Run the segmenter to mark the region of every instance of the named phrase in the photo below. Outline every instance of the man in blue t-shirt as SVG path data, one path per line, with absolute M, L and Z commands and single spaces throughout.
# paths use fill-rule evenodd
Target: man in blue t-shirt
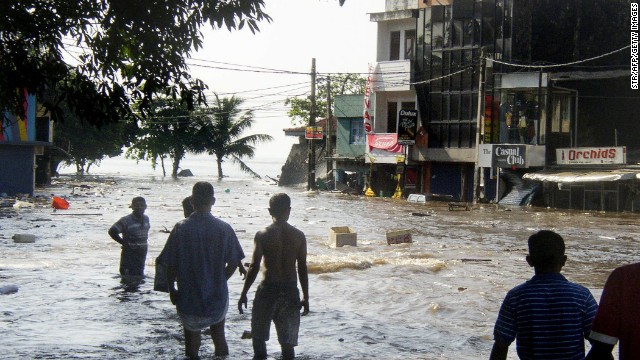
M 535 276 L 528 281 L 510 290 L 503 301 L 494 330 L 494 344 L 491 354 L 490 360 L 506 359 L 509 346 L 515 339 L 517 352 L 520 359 L 585 359 L 584 340 L 588 338 L 598 305 L 589 290 L 582 286 L 568 281 L 560 272 L 566 261 L 564 238 L 552 231 L 542 230 L 530 236 L 528 242 L 529 254 L 526 258 L 528 264 L 535 268 Z
M 213 185 L 202 181 L 193 186 L 191 200 L 194 210 L 190 216 L 175 225 L 158 260 L 167 266 L 168 287 L 172 303 L 176 305 L 177 311 L 184 328 L 186 357 L 197 359 L 201 342 L 201 331 L 210 327 L 216 356 L 226 356 L 229 352 L 225 336 L 224 327 L 229 298 L 227 282 L 245 255 L 235 233 L 231 226 L 211 214 L 211 208 L 215 202 Z

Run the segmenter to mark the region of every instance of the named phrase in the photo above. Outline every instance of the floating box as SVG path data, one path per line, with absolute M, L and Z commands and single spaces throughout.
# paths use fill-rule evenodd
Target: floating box
M 409 202 L 422 203 L 426 203 L 427 197 L 426 199 L 426 195 L 422 194 L 410 194 L 407 200 Z
M 398 230 L 387 231 L 386 236 L 388 245 L 394 244 L 407 243 L 411 243 L 412 241 L 412 237 L 411 233 L 409 229 L 402 229 Z
M 31 234 L 15 234 L 13 237 L 14 242 L 17 243 L 34 243 L 36 238 L 35 235 Z
M 329 241 L 331 246 L 336 247 L 341 247 L 346 245 L 353 246 L 357 246 L 357 233 L 353 229 L 349 227 L 344 226 L 342 227 L 331 227 L 329 235 Z

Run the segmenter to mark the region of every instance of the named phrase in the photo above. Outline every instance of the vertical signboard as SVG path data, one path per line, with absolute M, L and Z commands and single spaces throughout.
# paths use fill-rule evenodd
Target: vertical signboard
M 416 136 L 417 130 L 417 110 L 400 110 L 398 118 L 398 144 L 405 145 L 415 145 Z

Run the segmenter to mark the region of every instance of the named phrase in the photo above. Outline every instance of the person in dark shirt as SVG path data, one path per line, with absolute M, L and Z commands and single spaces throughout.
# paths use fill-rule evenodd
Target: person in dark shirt
M 121 257 L 119 271 L 122 276 L 144 276 L 145 263 L 148 249 L 148 235 L 150 227 L 149 217 L 144 214 L 147 207 L 144 197 L 133 197 L 130 207 L 133 213 L 119 219 L 116 223 L 112 225 L 108 232 L 112 239 L 122 245 Z
M 231 226 L 210 214 L 215 201 L 213 187 L 210 183 L 201 181 L 193 186 L 191 200 L 194 210 L 188 217 L 175 225 L 158 260 L 167 266 L 167 285 L 172 303 L 176 306 L 177 312 L 184 328 L 186 357 L 197 360 L 201 341 L 201 331 L 210 328 L 216 356 L 227 356 L 229 351 L 225 336 L 225 320 L 229 299 L 227 281 L 233 274 L 237 266 L 244 257 L 244 253 L 235 233 Z

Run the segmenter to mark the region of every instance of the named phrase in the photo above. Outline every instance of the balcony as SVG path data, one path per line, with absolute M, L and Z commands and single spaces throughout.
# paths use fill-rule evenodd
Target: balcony
M 403 91 L 409 91 L 413 89 L 411 82 L 411 60 L 397 60 L 395 61 L 388 61 L 378 62 L 376 65 L 374 77 L 373 88 L 374 92 Z

